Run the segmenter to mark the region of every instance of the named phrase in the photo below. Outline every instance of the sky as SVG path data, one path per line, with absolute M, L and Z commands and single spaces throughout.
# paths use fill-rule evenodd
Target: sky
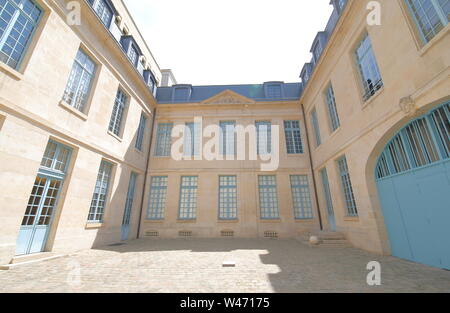
M 161 69 L 172 69 L 178 83 L 197 85 L 244 84 L 262 83 L 268 81 L 298 82 L 302 65 L 311 60 L 310 48 L 316 34 L 324 29 L 333 9 L 328 0 L 179 0 L 124 0 Z

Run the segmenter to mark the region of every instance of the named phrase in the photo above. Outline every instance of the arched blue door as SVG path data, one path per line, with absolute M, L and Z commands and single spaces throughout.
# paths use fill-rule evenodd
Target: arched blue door
M 376 169 L 377 185 L 393 256 L 440 268 L 450 269 L 450 104 L 446 103 L 424 116 L 413 121 L 400 131 L 390 142 L 379 158 Z

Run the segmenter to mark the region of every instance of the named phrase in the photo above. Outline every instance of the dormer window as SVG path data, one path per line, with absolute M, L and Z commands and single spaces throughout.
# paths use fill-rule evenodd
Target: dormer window
M 322 53 L 322 48 L 319 40 L 318 39 L 314 46 L 312 50 L 312 51 L 314 58 L 314 63 L 317 64 L 319 60 Z
M 139 60 L 141 55 L 142 55 L 141 51 L 136 42 L 133 38 L 132 36 L 122 36 L 121 43 L 122 46 L 125 53 L 136 69 L 138 66 Z
M 333 0 L 333 4 L 338 13 L 341 14 L 346 4 L 347 0 Z
M 89 0 L 90 3 L 100 19 L 104 25 L 108 28 L 110 27 L 114 13 L 114 11 L 110 5 L 107 0 Z
M 151 70 L 149 69 L 148 69 L 144 71 L 144 79 L 152 94 L 155 94 L 157 83 L 155 78 Z
M 280 82 L 277 82 L 273 83 L 265 83 L 265 88 L 264 86 L 266 98 L 273 99 L 278 99 L 283 98 L 283 84 Z
M 135 48 L 134 44 L 131 44 L 127 54 L 130 60 L 133 64 L 135 66 L 137 66 L 138 59 L 139 57 L 136 47 Z
M 178 87 L 174 87 L 173 94 L 173 101 L 178 102 L 188 101 L 190 99 L 191 95 L 191 87 L 189 86 L 176 86 Z

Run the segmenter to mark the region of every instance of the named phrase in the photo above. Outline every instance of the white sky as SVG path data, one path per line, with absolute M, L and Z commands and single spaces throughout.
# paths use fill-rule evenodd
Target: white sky
M 332 11 L 331 0 L 124 0 L 148 44 L 160 67 L 172 69 L 178 82 L 196 85 L 261 83 L 265 81 L 274 81 L 297 82 L 302 65 L 312 59 L 309 51 L 313 40 L 317 32 L 323 30 Z

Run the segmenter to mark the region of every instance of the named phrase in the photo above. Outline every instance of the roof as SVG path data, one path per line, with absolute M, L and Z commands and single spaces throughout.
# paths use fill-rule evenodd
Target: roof
M 279 101 L 298 100 L 300 97 L 302 89 L 302 83 L 267 82 L 263 84 L 228 85 L 193 86 L 191 85 L 176 85 L 169 87 L 158 87 L 156 96 L 158 103 L 196 103 L 201 102 L 227 90 L 230 90 L 238 94 L 253 100 L 261 102 L 274 101 Z M 190 88 L 190 96 L 187 100 L 177 101 L 173 101 L 174 88 Z M 266 86 L 271 84 L 277 84 L 282 86 L 282 96 L 275 98 L 266 96 Z

